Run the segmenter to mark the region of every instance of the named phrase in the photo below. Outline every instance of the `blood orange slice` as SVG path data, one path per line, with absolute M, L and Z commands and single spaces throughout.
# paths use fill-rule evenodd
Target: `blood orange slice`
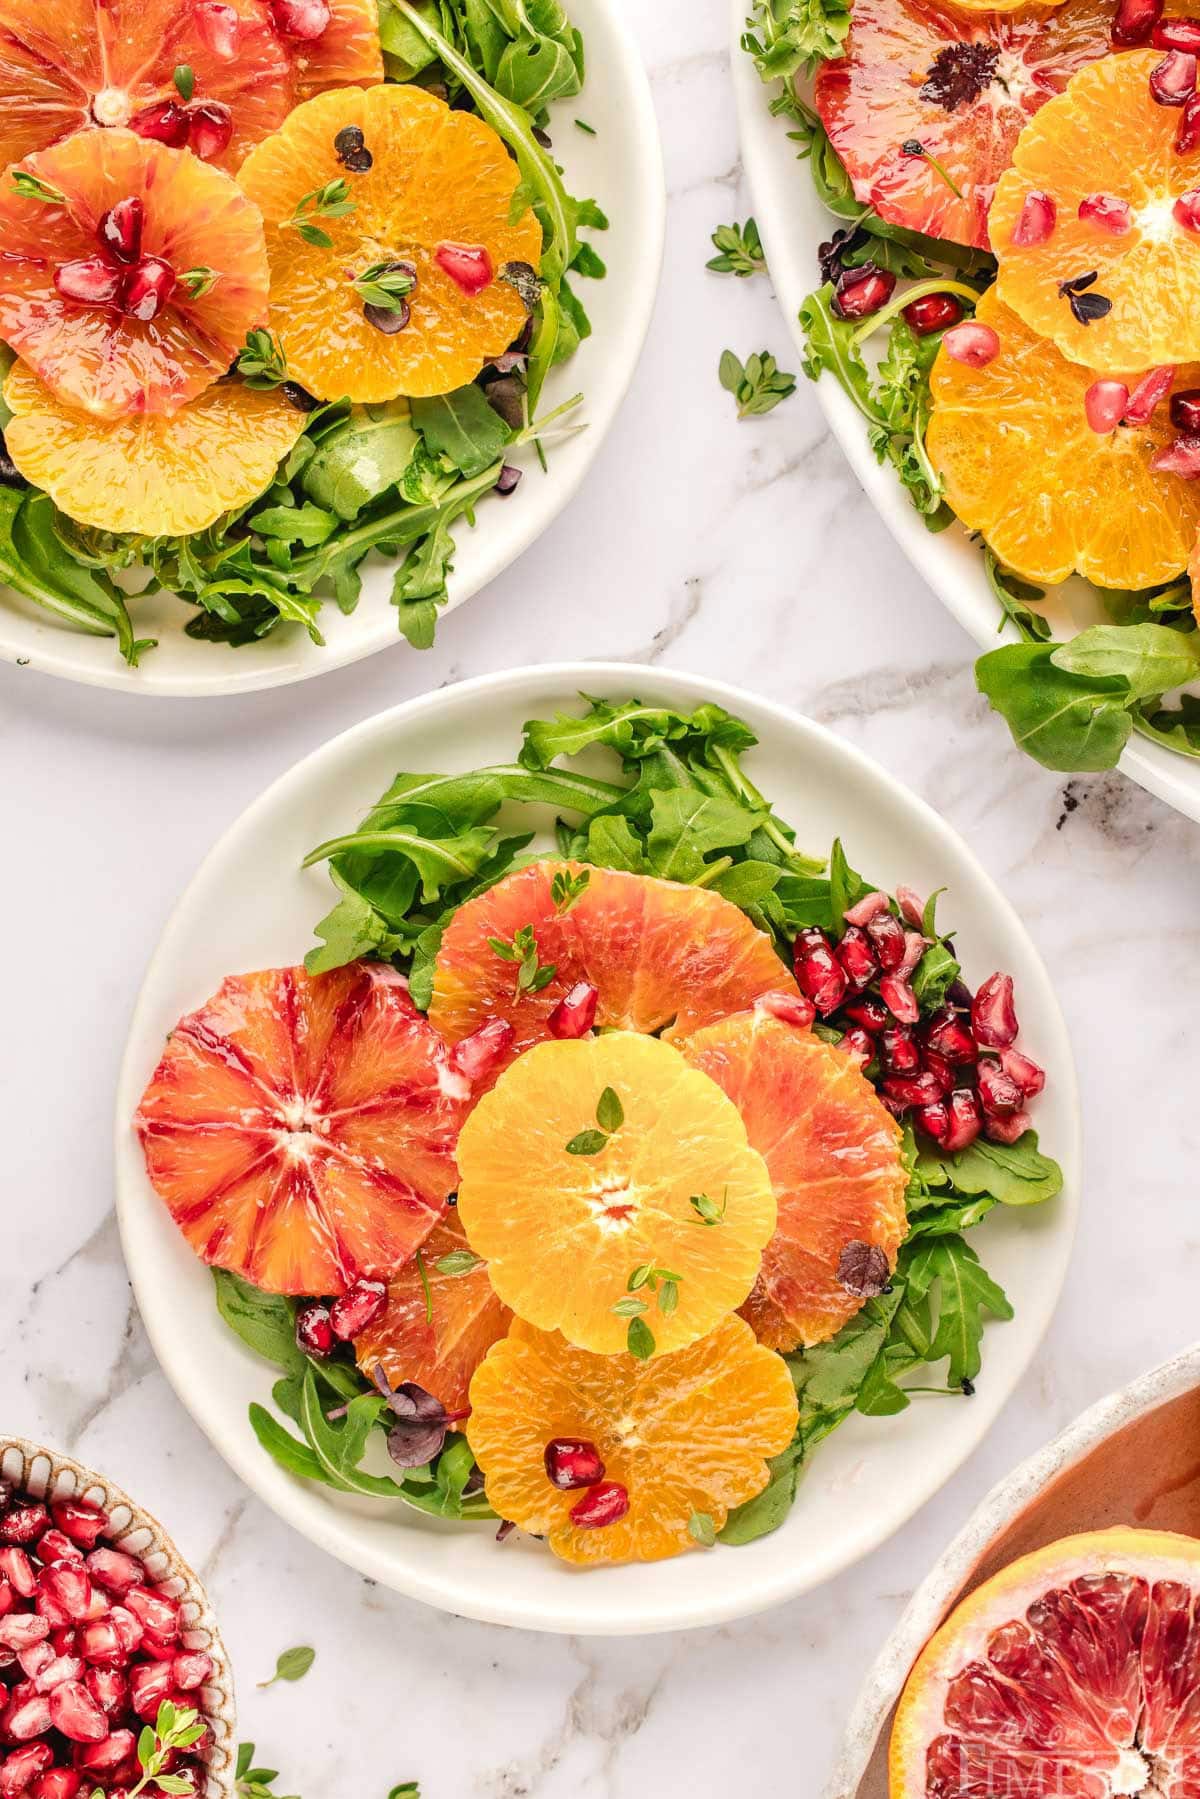
M 1013 147 L 1025 122 L 1083 66 L 1109 52 L 1113 0 L 1069 0 L 1051 12 L 1044 8 L 994 11 L 941 7 L 924 0 L 856 0 L 843 57 L 824 63 L 816 79 L 815 102 L 830 141 L 853 181 L 855 196 L 893 224 L 980 248 L 988 247 L 988 212 L 998 180 L 1011 161 Z
M 261 216 L 229 176 L 192 156 L 124 131 L 79 134 L 26 159 L 0 181 L 0 334 L 64 403 L 103 419 L 134 411 L 172 412 L 225 373 L 245 342 L 246 332 L 266 318 L 268 271 Z M 123 245 L 114 250 L 104 232 L 116 207 L 127 221 Z
M 765 935 L 732 903 L 708 890 L 629 873 L 546 860 L 514 873 L 458 911 L 444 935 L 437 959 L 430 1019 L 454 1043 L 496 1017 L 511 1021 L 515 1030 L 512 1054 L 546 1037 L 548 1016 L 575 984 L 588 981 L 599 990 L 596 1024 L 645 1033 L 662 1032 L 671 1041 L 718 1017 L 743 1009 L 768 990 L 796 992 L 795 982 Z M 554 977 L 537 991 L 518 990 L 513 965 L 496 952 L 494 943 L 508 944 L 527 927 L 532 930 L 540 969 L 554 966 Z M 586 886 L 569 904 L 556 897 L 555 877 L 577 881 L 586 876 Z
M 291 56 L 300 101 L 331 88 L 350 85 L 368 86 L 383 81 L 384 71 L 376 0 L 273 0 L 272 17 Z
M 751 1294 L 740 1309 L 761 1342 L 784 1352 L 831 1338 L 887 1280 L 908 1227 L 905 1199 L 907 1175 L 900 1152 L 900 1130 L 857 1067 L 835 1046 L 767 1014 L 750 1011 L 710 1025 L 679 1045 L 687 1061 L 710 1076 L 738 1107 L 751 1146 L 763 1155 L 776 1197 L 779 1219 Z
M 794 1434 L 798 1403 L 783 1359 L 760 1347 L 743 1321 L 729 1316 L 706 1337 L 668 1356 L 644 1363 L 627 1356 L 595 1356 L 518 1320 L 489 1354 L 471 1382 L 467 1439 L 484 1472 L 488 1500 L 501 1516 L 546 1539 L 555 1554 L 578 1565 L 657 1560 L 683 1553 L 707 1539 L 692 1520 L 706 1520 L 708 1532 L 721 1530 L 732 1508 L 757 1494 L 768 1480 L 767 1458 L 784 1451 Z M 607 1486 L 617 1487 L 614 1521 L 602 1526 L 578 1524 L 570 1514 L 591 1495 L 554 1486 L 546 1473 L 546 1448 L 558 1438 L 579 1441 L 599 1452 Z
M 1167 1533 L 1120 1528 L 1066 1538 L 1015 1562 L 972 1593 L 934 1636 L 914 1667 L 900 1703 L 890 1742 L 891 1799 L 1109 1799 L 1116 1795 L 1144 1795 L 1146 1799 L 1194 1799 L 1200 1785 L 1200 1540 Z
M 386 1308 L 354 1344 L 359 1366 L 368 1377 L 381 1365 L 392 1388 L 413 1381 L 440 1399 L 449 1412 L 466 1408 L 471 1378 L 491 1346 L 506 1334 L 512 1315 L 492 1289 L 485 1262 L 473 1254 L 454 1208 L 426 1239 L 414 1257 L 389 1278 Z
M 152 1182 L 198 1255 L 270 1292 L 338 1295 L 362 1275 L 385 1276 L 410 1257 L 441 1217 L 456 1182 L 454 1146 L 467 1103 L 465 1083 L 451 1071 L 445 1047 L 411 1001 L 402 978 L 382 966 L 359 964 L 314 978 L 298 967 L 229 977 L 211 1000 L 179 1021 L 144 1095 L 135 1120 Z
M 13 162 L 87 127 L 127 127 L 235 169 L 250 146 L 281 125 L 293 100 L 293 79 L 287 54 L 260 0 L 40 0 L 0 0 L 0 166 Z M 187 100 L 176 83 L 175 70 L 190 70 Z

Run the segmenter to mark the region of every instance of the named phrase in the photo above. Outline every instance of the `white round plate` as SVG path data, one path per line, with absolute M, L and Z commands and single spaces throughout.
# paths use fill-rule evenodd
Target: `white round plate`
M 365 1575 L 451 1612 L 510 1625 L 570 1633 L 627 1634 L 713 1624 L 763 1609 L 824 1581 L 887 1539 L 951 1476 L 985 1433 L 1033 1355 L 1057 1301 L 1068 1263 L 1080 1190 L 1080 1122 L 1070 1043 L 1047 973 L 1016 914 L 956 835 L 935 813 L 859 752 L 806 718 L 715 681 L 636 665 L 587 663 L 518 670 L 456 685 L 372 718 L 324 746 L 275 783 L 220 840 L 181 899 L 154 955 L 137 1005 L 119 1085 L 116 1126 L 118 1212 L 129 1273 L 154 1347 L 181 1400 L 239 1475 L 282 1517 Z M 312 846 L 358 820 L 399 771 L 462 771 L 514 759 L 524 720 L 576 708 L 578 691 L 690 708 L 712 699 L 747 720 L 760 739 L 747 769 L 808 849 L 823 855 L 840 834 L 853 864 L 888 886 L 947 887 L 941 915 L 954 923 L 970 982 L 1003 968 L 1015 977 L 1025 1047 L 1050 1073 L 1036 1116 L 1042 1143 L 1064 1165 L 1065 1191 L 1046 1207 L 993 1213 L 971 1239 L 1015 1303 L 1016 1321 L 988 1329 L 984 1370 L 975 1398 L 960 1405 L 918 1398 L 898 1419 L 852 1418 L 816 1454 L 785 1527 L 750 1546 L 580 1574 L 532 1541 L 516 1538 L 498 1547 L 490 1527 L 438 1524 L 401 1505 L 364 1506 L 289 1477 L 260 1448 L 246 1419 L 250 1400 L 268 1403 L 274 1374 L 226 1329 L 215 1310 L 211 1275 L 191 1252 L 149 1184 L 130 1119 L 178 1016 L 205 1000 L 226 974 L 299 961 L 331 899 L 327 876 L 299 865 Z
M 732 62 L 742 153 L 774 287 L 798 351 L 805 353 L 805 337 L 798 318 L 802 303 L 818 284 L 817 247 L 838 224 L 821 204 L 806 163 L 798 160 L 786 120 L 772 116 L 768 107 L 776 88 L 762 83 L 753 60 L 739 45 L 748 7 L 743 0 L 730 0 L 733 30 Z M 815 385 L 816 396 L 833 433 L 880 516 L 915 568 L 983 651 L 1017 638 L 1014 626 L 1000 631 L 1000 608 L 988 583 L 979 547 L 958 523 L 938 534 L 930 533 L 891 468 L 876 462 L 862 417 L 836 381 L 826 374 Z M 1134 736 L 1120 761 L 1122 771 L 1190 818 L 1200 820 L 1200 762 Z M 1111 623 L 1094 592 L 1079 581 L 1049 592 L 1045 610 L 1057 638 L 1069 638 L 1090 625 Z M 997 716 L 996 729 L 1007 729 Z
M 609 231 L 587 234 L 608 266 L 606 278 L 579 283 L 594 329 L 571 360 L 550 372 L 541 406 L 547 412 L 579 391 L 585 397 L 574 418 L 588 428 L 552 446 L 544 473 L 531 447 L 515 456 L 526 478 L 508 501 L 490 497 L 479 506 L 475 528 L 459 521 L 447 609 L 459 606 L 502 572 L 544 532 L 580 488 L 629 388 L 648 328 L 660 275 L 665 223 L 665 182 L 655 113 L 645 70 L 617 0 L 571 0 L 570 14 L 584 36 L 588 70 L 582 94 L 553 108 L 555 146 L 572 193 L 595 198 L 611 221 Z M 320 612 L 325 647 L 314 646 L 301 626 L 280 626 L 263 641 L 238 648 L 192 640 L 182 630 L 192 610 L 169 594 L 133 604 L 136 634 L 159 639 L 136 670 L 122 663 L 114 639 L 88 636 L 0 586 L 0 656 L 70 679 L 151 696 L 206 697 L 250 691 L 304 680 L 402 642 L 390 596 L 394 565 L 372 556 L 364 566 L 362 595 L 354 613 L 345 617 L 330 598 Z M 595 128 L 595 137 L 574 127 L 576 113 Z

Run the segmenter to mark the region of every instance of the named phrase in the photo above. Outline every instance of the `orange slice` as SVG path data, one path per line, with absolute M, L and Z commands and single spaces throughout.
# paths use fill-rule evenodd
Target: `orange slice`
M 1180 109 L 1155 102 L 1148 82 L 1163 53 L 1149 50 L 1108 57 L 1080 71 L 1063 94 L 1050 101 L 1020 135 L 1010 169 L 1000 180 L 990 218 L 991 243 L 999 262 L 998 295 L 1034 332 L 1051 339 L 1066 357 L 1106 373 L 1200 358 L 1200 233 L 1179 222 L 1173 210 L 1180 196 L 1200 189 L 1200 148 L 1181 155 L 1175 148 Z M 1038 243 L 1014 243 L 1013 235 L 1031 194 L 1048 194 L 1056 209 L 1052 231 Z M 1078 215 L 1080 203 L 1098 193 L 1129 205 L 1129 228 L 1119 234 Z M 1062 284 L 1095 276 L 1073 303 Z M 1106 301 L 1112 303 L 1106 314 L 1085 320 L 1075 315 L 1095 311 Z
M 456 1180 L 454 1145 L 465 1106 L 465 1084 L 451 1072 L 446 1049 L 411 1002 L 403 979 L 381 965 L 358 964 L 314 978 L 298 967 L 229 977 L 210 1001 L 178 1022 L 143 1097 L 135 1120 L 151 1181 L 197 1254 L 272 1293 L 338 1295 L 363 1276 L 385 1277 L 414 1253 L 440 1219 Z
M 0 0 L 0 166 L 19 160 L 84 128 L 128 126 L 235 170 L 249 147 L 282 124 L 292 102 L 293 80 L 286 52 L 260 0 L 51 0 Z M 191 70 L 193 86 L 185 102 L 173 74 L 181 66 Z
M 306 100 L 327 89 L 349 85 L 369 86 L 385 79 L 376 0 L 276 0 L 272 15 L 292 60 L 299 100 Z
M 4 398 L 13 415 L 4 429 L 6 450 L 22 476 L 49 494 L 61 511 L 84 526 L 145 536 L 183 536 L 206 528 L 226 512 L 247 505 L 268 487 L 276 470 L 303 430 L 305 418 L 277 392 L 254 391 L 240 382 L 221 382 L 209 388 L 170 417 L 137 413 L 104 422 L 61 404 L 29 368 L 17 361 L 4 385 Z
M 412 85 L 388 85 L 330 91 L 295 109 L 282 130 L 252 151 L 238 178 L 267 221 L 273 317 L 292 375 L 317 397 L 368 402 L 445 393 L 474 379 L 486 362 L 509 346 L 525 324 L 525 307 L 504 271 L 510 263 L 538 264 L 541 251 L 541 229 L 529 208 L 509 222 L 520 173 L 499 136 L 484 121 Z M 409 265 L 415 279 L 403 328 L 387 331 L 372 323 L 354 281 L 372 267 L 397 262 Z M 293 221 L 306 197 L 336 181 L 344 183 L 352 211 L 310 220 L 327 242 L 309 242 Z M 442 265 L 457 250 L 476 260 L 485 286 L 469 292 Z M 357 173 L 339 154 L 335 139 L 352 127 L 360 133 L 371 167 Z
M 1186 1799 L 1200 1789 L 1200 1541 L 1180 1535 L 1126 1527 L 1067 1537 L 1013 1563 L 969 1594 L 929 1643 L 909 1676 L 893 1727 L 890 1754 L 891 1799 L 983 1799 L 984 1795 L 1021 1795 L 1023 1799 L 1110 1799 L 1110 1794 Z
M 747 1297 L 758 1271 L 760 1253 L 775 1227 L 775 1206 L 765 1165 L 747 1143 L 745 1128 L 734 1105 L 708 1076 L 688 1066 L 676 1048 L 657 1039 L 614 1031 L 596 1039 L 538 1044 L 511 1066 L 472 1112 L 460 1135 L 458 1212 L 472 1249 L 488 1262 L 492 1286 L 518 1315 L 601 1355 L 625 1349 L 630 1318 L 639 1301 L 658 1354 L 696 1340 Z M 724 1210 L 720 1227 L 706 1227 L 692 1199 L 707 1193 Z M 629 1290 L 635 1269 L 664 1270 L 664 1278 Z M 611 1130 L 602 1097 L 615 1093 L 620 1120 Z
M 733 1507 L 753 1497 L 768 1482 L 767 1458 L 782 1452 L 793 1438 L 798 1403 L 783 1359 L 760 1347 L 743 1321 L 730 1317 L 693 1345 L 649 1362 L 592 1355 L 519 1320 L 489 1354 L 471 1382 L 468 1441 L 484 1473 L 487 1498 L 499 1515 L 546 1539 L 555 1555 L 578 1565 L 664 1559 L 696 1547 L 700 1539 L 688 1526 L 697 1518 L 719 1532 Z M 586 1494 L 556 1489 L 545 1473 L 546 1444 L 563 1437 L 593 1444 L 604 1463 L 605 1480 L 623 1487 L 629 1506 L 620 1519 L 601 1528 L 580 1528 L 569 1515 Z
M 687 1061 L 710 1076 L 738 1107 L 751 1145 L 764 1157 L 779 1209 L 776 1231 L 764 1251 L 760 1273 L 742 1311 L 761 1342 L 784 1352 L 830 1339 L 887 1280 L 907 1230 L 906 1173 L 900 1151 L 901 1132 L 865 1078 L 837 1047 L 764 1013 L 744 1013 L 707 1027 L 679 1045 Z M 873 1277 L 866 1286 L 858 1274 L 865 1259 Z
M 64 403 L 103 419 L 134 411 L 171 413 L 226 372 L 245 342 L 246 333 L 266 317 L 268 269 L 260 215 L 230 177 L 192 156 L 122 130 L 77 135 L 26 159 L 0 183 L 0 333 Z M 134 201 L 142 213 L 137 255 L 123 262 L 100 240 L 101 220 L 124 201 Z M 113 290 L 109 297 L 85 301 L 64 295 L 63 282 L 88 270 Z M 142 310 L 130 283 L 162 271 L 163 288 L 152 313 Z M 17 174 L 63 197 L 58 202 L 33 197 L 16 185 Z M 184 276 L 203 271 L 201 290 L 193 293 Z
M 728 1013 L 743 1009 L 768 990 L 796 992 L 795 982 L 769 940 L 735 905 L 709 890 L 624 872 L 546 860 L 516 872 L 458 910 L 444 934 L 437 958 L 430 1019 L 454 1043 L 494 1018 L 509 1020 L 515 1028 L 512 1054 L 546 1037 L 548 1016 L 576 983 L 589 982 L 599 990 L 596 1024 L 641 1032 L 663 1032 L 670 1041 Z M 527 926 L 533 930 L 540 968 L 555 967 L 554 978 L 537 992 L 517 992 L 513 967 L 495 952 L 493 941 L 508 943 Z M 581 878 L 586 873 L 584 890 L 565 907 L 555 899 L 555 877 Z
M 392 1389 L 412 1381 L 440 1399 L 447 1412 L 466 1409 L 471 1378 L 488 1351 L 506 1332 L 513 1316 L 494 1293 L 484 1261 L 473 1254 L 454 1208 L 424 1241 L 416 1256 L 390 1277 L 385 1310 L 354 1343 L 359 1368 L 370 1378 L 381 1364 Z
M 931 376 L 932 415 L 926 441 L 929 457 L 945 483 L 945 498 L 968 529 L 979 531 L 1005 566 L 1038 584 L 1054 584 L 1076 571 L 1103 587 L 1139 589 L 1177 577 L 1186 566 L 1200 522 L 1200 484 L 1150 467 L 1153 456 L 1175 438 L 1167 406 L 1161 404 L 1146 423 L 1098 434 L 1089 427 L 1083 399 L 1095 373 L 1066 358 L 1001 305 L 993 288 L 983 296 L 975 317 L 997 331 L 1000 353 L 983 368 L 971 368 L 940 351 Z M 1200 368 L 1183 368 L 1176 374 L 1179 387 L 1200 384 Z M 1132 391 L 1138 376 L 1119 376 Z

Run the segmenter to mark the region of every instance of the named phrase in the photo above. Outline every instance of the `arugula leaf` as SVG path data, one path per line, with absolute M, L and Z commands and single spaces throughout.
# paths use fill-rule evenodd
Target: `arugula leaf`
M 946 1155 L 931 1148 L 922 1150 L 917 1159 L 917 1172 L 931 1188 L 948 1187 L 960 1195 L 988 1195 L 1001 1204 L 1018 1207 L 1042 1203 L 1057 1196 L 1062 1187 L 1062 1173 L 1057 1163 L 1039 1152 L 1037 1132 L 1028 1129 L 1013 1145 L 994 1143 L 981 1137 L 966 1149 Z
M 652 825 L 646 842 L 651 871 L 665 879 L 693 881 L 703 872 L 707 854 L 745 844 L 766 815 L 748 810 L 740 802 L 718 795 L 680 789 L 654 793 L 651 802 Z
M 355 520 L 366 506 L 396 488 L 410 467 L 420 439 L 405 400 L 378 406 L 353 409 L 348 417 L 323 438 L 301 474 L 302 491 L 319 506 L 345 520 Z
M 151 640 L 136 640 L 123 595 L 99 568 L 84 567 L 58 532 L 58 516 L 49 497 L 35 490 L 0 486 L 0 581 L 90 634 L 116 637 L 122 658 L 135 668 L 143 651 L 154 646 Z
M 993 551 L 985 544 L 983 548 L 985 572 L 992 590 L 1000 604 L 1003 614 L 1013 622 L 1027 641 L 1044 642 L 1052 637 L 1052 627 L 1044 615 L 1036 610 L 1036 603 L 1044 599 L 1044 590 L 1022 580 L 1000 565 Z
M 940 1286 L 940 1312 L 937 1329 L 928 1357 L 932 1361 L 949 1358 L 948 1381 L 954 1387 L 974 1380 L 980 1370 L 985 1311 L 1000 1320 L 1011 1320 L 1014 1311 L 1002 1289 L 985 1273 L 974 1250 L 959 1236 L 932 1239 L 918 1247 L 913 1267 L 920 1261 L 922 1277 L 936 1278 Z
M 485 861 L 495 838 L 495 832 L 489 827 L 470 827 L 463 831 L 443 838 L 428 837 L 413 829 L 394 825 L 386 829 L 366 830 L 330 840 L 310 852 L 301 865 L 305 867 L 351 852 L 383 851 L 406 858 L 418 871 L 424 900 L 434 900 L 448 886 L 476 875 Z
M 411 403 L 412 424 L 432 450 L 443 457 L 464 476 L 469 478 L 479 475 L 497 459 L 512 436 L 510 429 L 487 401 L 484 390 L 473 384 L 450 393 L 430 398 L 416 398 Z
M 284 1296 L 264 1293 L 228 1270 L 213 1268 L 213 1275 L 218 1311 L 225 1322 L 254 1353 L 290 1374 L 302 1373 L 307 1361 L 296 1342 L 294 1308 Z

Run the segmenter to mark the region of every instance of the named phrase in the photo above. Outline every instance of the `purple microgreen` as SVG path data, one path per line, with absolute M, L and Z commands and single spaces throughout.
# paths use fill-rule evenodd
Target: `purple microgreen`
M 341 128 L 334 136 L 333 145 L 338 162 L 352 173 L 366 173 L 373 165 L 373 156 L 366 146 L 362 128 L 354 123 Z
M 448 1429 L 467 1415 L 465 1411 L 447 1412 L 441 1400 L 414 1382 L 406 1382 L 391 1391 L 382 1375 L 382 1368 L 377 1364 L 374 1374 L 376 1384 L 383 1391 L 395 1420 L 388 1433 L 387 1444 L 389 1457 L 401 1468 L 423 1467 L 441 1452 Z
M 837 1266 L 837 1280 L 854 1297 L 873 1298 L 883 1293 L 889 1282 L 890 1270 L 886 1254 L 880 1247 L 858 1240 L 852 1240 L 842 1247 Z
M 1111 299 L 1101 294 L 1086 291 L 1093 287 L 1098 278 L 1098 271 L 1092 270 L 1062 282 L 1058 286 L 1059 296 L 1067 299 L 1074 318 L 1083 326 L 1104 317 L 1111 311 L 1113 303 Z
M 956 42 L 944 46 L 936 56 L 919 91 L 921 98 L 941 107 L 948 113 L 953 113 L 961 106 L 973 104 L 996 77 L 1000 53 L 997 46 L 983 42 Z

